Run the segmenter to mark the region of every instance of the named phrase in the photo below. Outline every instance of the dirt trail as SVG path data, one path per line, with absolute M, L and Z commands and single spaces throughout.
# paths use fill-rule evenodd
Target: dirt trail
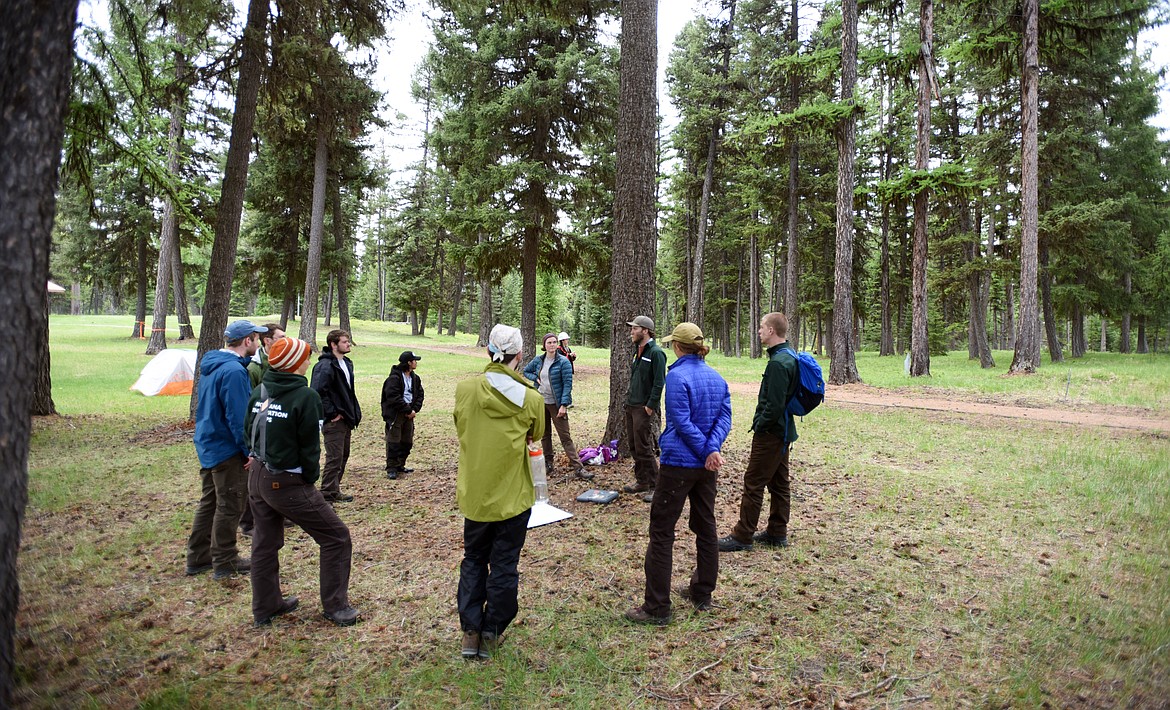
M 945 396 L 929 396 L 905 395 L 862 384 L 827 387 L 825 407 L 842 406 L 856 408 L 903 408 L 1060 423 L 1086 427 L 1104 427 L 1170 434 L 1170 418 L 1158 418 L 1118 412 L 1120 408 L 1102 407 L 1089 411 L 1081 411 L 1040 406 L 1023 406 L 1016 404 L 1003 404 L 966 398 L 972 396 L 952 392 Z M 462 346 L 414 346 L 416 348 L 453 354 L 466 355 L 477 353 L 477 348 Z M 758 383 L 730 383 L 730 388 L 735 393 L 754 397 L 758 391 Z M 577 372 L 584 374 L 605 376 L 609 372 L 603 367 L 577 365 Z M 394 343 L 372 341 L 364 344 L 389 345 L 393 347 Z
M 1170 433 L 1170 420 L 1104 411 L 1081 411 L 1034 406 L 1024 406 L 963 399 L 961 394 L 947 397 L 904 395 L 861 384 L 826 387 L 825 407 L 840 406 L 855 408 L 904 408 L 1008 418 L 1061 423 L 1087 427 L 1102 427 Z M 730 388 L 737 393 L 755 395 L 758 391 L 758 384 L 732 383 Z

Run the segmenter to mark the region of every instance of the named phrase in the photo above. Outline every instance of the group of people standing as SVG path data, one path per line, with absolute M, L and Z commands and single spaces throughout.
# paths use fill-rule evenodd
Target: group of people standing
M 353 346 L 350 334 L 343 330 L 330 331 L 308 383 L 310 343 L 287 336 L 277 323 L 258 326 L 244 319 L 231 323 L 224 332 L 225 348 L 206 354 L 201 362 L 194 441 L 201 468 L 202 494 L 187 544 L 186 575 L 197 575 L 212 569 L 216 580 L 251 573 L 254 624 L 262 626 L 298 607 L 298 598 L 281 596 L 278 553 L 284 544 L 284 529 L 294 524 L 305 530 L 321 548 L 320 594 L 325 618 L 343 627 L 356 623 L 360 614 L 347 601 L 352 549 L 350 532 L 330 505 L 354 500 L 340 488 L 349 457 L 353 430 L 363 417 L 354 386 L 354 365 L 347 355 Z M 410 470 L 405 465 L 413 440 L 413 419 L 424 403 L 421 380 L 414 372 L 420 356 L 404 351 L 383 386 L 382 414 L 386 421 L 387 475 L 392 479 Z M 241 534 L 252 538 L 252 559 L 240 557 L 237 546 L 237 524 Z M 320 466 L 322 440 L 325 448 L 325 467 Z
M 321 548 L 320 594 L 325 618 L 341 626 L 356 624 L 360 614 L 347 600 L 352 548 L 349 531 L 330 504 L 354 500 L 341 489 L 353 429 L 361 422 L 348 332 L 331 331 L 308 383 L 310 343 L 285 336 L 279 325 L 256 326 L 242 319 L 227 326 L 224 349 L 206 354 L 201 362 L 195 437 L 203 490 L 187 547 L 187 575 L 213 570 L 216 579 L 251 572 L 254 623 L 259 627 L 297 608 L 299 599 L 280 593 L 279 556 L 286 524 L 302 527 Z M 756 544 L 786 547 L 789 510 L 788 449 L 797 432 L 784 406 L 796 386 L 796 356 L 786 344 L 787 320 L 778 312 L 763 317 L 758 332 L 769 353 L 753 423 L 752 451 L 744 478 L 740 520 L 728 537 L 717 538 L 714 508 L 717 475 L 724 464 L 722 447 L 731 427 L 730 393 L 726 381 L 704 360 L 709 351 L 699 326 L 682 322 L 663 341 L 677 358 L 669 367 L 649 316 L 638 316 L 628 323 L 634 349 L 624 415 L 636 479 L 623 489 L 651 502 L 644 602 L 624 614 L 630 621 L 661 624 L 671 619 L 670 584 L 675 527 L 685 501 L 691 501 L 690 528 L 696 535 L 697 565 L 689 584 L 678 592 L 699 610 L 709 609 L 718 574 L 718 553 L 749 550 Z M 552 430 L 556 430 L 574 478 L 593 478 L 581 464 L 569 427 L 575 357 L 563 333 L 542 338 L 542 351 L 522 367 L 523 340 L 518 329 L 500 324 L 492 328 L 487 349 L 489 362 L 481 375 L 457 383 L 453 415 L 460 447 L 456 499 L 464 518 L 464 552 L 457 595 L 464 658 L 489 658 L 518 611 L 518 564 L 535 498 L 529 444 L 539 441 L 552 462 Z M 387 478 L 394 479 L 413 470 L 406 466 L 425 393 L 416 370 L 421 356 L 406 350 L 383 383 L 381 406 L 385 428 Z M 235 529 L 242 518 L 242 531 L 252 537 L 252 560 L 239 557 Z M 765 490 L 772 494 L 767 530 L 756 532 Z M 658 436 L 665 394 L 665 430 Z M 318 465 L 324 440 L 325 466 Z

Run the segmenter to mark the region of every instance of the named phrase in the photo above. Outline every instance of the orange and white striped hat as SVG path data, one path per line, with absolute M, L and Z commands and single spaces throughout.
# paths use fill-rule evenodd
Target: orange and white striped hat
M 268 350 L 270 366 L 278 371 L 289 372 L 295 372 L 308 358 L 312 347 L 305 341 L 290 337 L 285 337 L 274 341 Z

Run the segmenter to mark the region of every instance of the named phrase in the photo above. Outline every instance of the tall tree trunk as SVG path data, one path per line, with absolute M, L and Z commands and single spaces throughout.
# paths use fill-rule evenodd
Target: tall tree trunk
M 491 286 L 490 282 L 482 278 L 479 282 L 480 297 L 479 295 L 479 332 L 477 342 L 477 347 L 485 347 L 488 343 L 490 331 L 494 324 L 492 317 L 492 301 Z
M 1121 322 L 1121 332 L 1119 346 L 1119 352 L 1127 354 L 1131 352 L 1131 319 L 1130 300 L 1132 296 L 1132 272 L 1126 271 L 1123 282 L 1125 298 L 1125 305 Z
M 749 277 L 749 307 L 750 357 L 754 359 L 760 357 L 762 353 L 758 332 L 758 327 L 761 318 L 760 305 L 761 292 L 760 273 L 760 250 L 755 229 L 750 236 L 749 253 L 750 258 Z M 757 211 L 755 218 L 757 225 L 759 221 L 759 215 Z
M 331 324 L 332 320 L 331 318 L 333 309 L 334 291 L 334 285 L 335 281 L 333 272 L 330 272 L 324 300 L 324 325 L 328 328 Z
M 348 299 L 348 277 L 351 251 L 347 247 L 345 241 L 345 224 L 341 198 L 340 181 L 340 176 L 337 185 L 332 195 L 332 217 L 334 242 L 337 266 L 333 274 L 336 287 L 338 326 L 341 330 L 352 333 Z
M 47 289 L 44 293 L 44 322 L 38 333 L 38 346 L 41 356 L 37 358 L 37 369 L 32 400 L 30 407 L 30 414 L 37 416 L 45 416 L 58 414 L 52 396 L 51 368 L 49 342 L 49 294 Z
M 193 340 L 195 337 L 191 321 L 191 315 L 186 291 L 181 249 L 178 239 L 174 239 L 171 262 L 172 268 L 171 282 L 179 330 L 179 341 Z
M 928 332 L 927 270 L 928 250 L 928 232 L 927 228 L 929 191 L 924 185 L 918 185 L 914 197 L 911 360 L 910 375 L 914 377 L 930 375 L 930 358 Z M 921 46 L 918 70 L 917 139 L 915 153 L 915 169 L 924 172 L 929 166 L 931 119 L 931 79 L 933 71 L 933 0 L 920 0 L 920 38 Z
M 75 274 L 74 280 L 70 287 L 70 315 L 77 316 L 82 314 L 81 285 Z
M 1015 322 L 1015 295 L 1014 282 L 1010 277 L 1006 279 L 1005 288 L 1005 303 L 1003 317 L 1003 325 L 1002 330 L 1005 340 L 1005 349 L 1015 350 L 1016 335 Z
M 324 233 L 324 223 L 329 155 L 328 139 L 329 135 L 328 127 L 324 116 L 318 116 L 317 123 L 309 245 L 306 266 L 306 275 L 302 313 L 298 338 L 312 344 L 316 344 L 317 319 L 320 296 L 320 280 Z
M 1038 258 L 1038 88 L 1039 72 L 1038 49 L 1038 0 L 1022 0 L 1024 27 L 1021 88 L 1021 199 L 1020 310 L 1018 332 L 1010 373 L 1033 373 L 1040 365 L 1039 318 L 1037 298 Z
M 784 311 L 789 323 L 789 333 L 788 340 L 794 349 L 800 349 L 799 301 L 798 290 L 799 268 L 798 229 L 798 196 L 799 140 L 795 130 L 787 129 L 786 134 L 789 150 L 789 162 L 787 192 L 787 258 L 785 282 Z M 799 0 L 792 0 L 789 27 L 788 44 L 790 53 L 797 54 L 798 48 Z M 789 110 L 795 111 L 800 101 L 800 86 L 798 73 L 794 68 L 789 78 L 790 85 Z
M 1039 247 L 1040 282 L 1043 316 L 1051 363 L 1063 362 L 1063 353 L 1057 331 L 1057 325 L 1052 296 L 1052 277 L 1048 267 L 1049 256 L 1047 244 L 1042 243 Z
M 886 197 L 881 204 L 880 239 L 880 285 L 879 289 L 880 305 L 880 329 L 879 356 L 893 356 L 895 346 L 891 311 L 889 238 L 891 199 Z M 894 71 L 883 71 L 881 102 L 882 114 L 882 181 L 891 180 L 893 165 L 893 150 L 892 127 L 893 121 Z M 893 57 L 894 20 L 897 14 L 891 10 L 887 16 L 886 40 L 886 53 Z
M 609 405 L 604 440 L 619 439 L 621 454 L 629 454 L 624 424 L 624 408 L 629 380 L 629 365 L 634 353 L 626 323 L 636 314 L 654 312 L 654 262 L 646 256 L 654 252 L 656 211 L 655 205 L 657 108 L 656 96 L 657 48 L 657 0 L 622 0 L 621 9 L 619 88 L 619 109 L 616 130 L 616 169 L 610 303 L 611 340 Z
M 210 260 L 198 349 L 199 361 L 206 352 L 222 348 L 223 332 L 227 324 L 242 209 L 262 67 L 261 61 L 265 54 L 267 22 L 269 6 L 268 0 L 250 0 L 241 54 L 235 107 L 224 176 L 217 208 L 215 235 Z M 197 388 L 199 369 L 197 364 L 189 414 L 193 421 L 197 405 Z
M 687 320 L 702 327 L 703 321 L 704 282 L 703 277 L 705 245 L 709 226 L 709 210 L 711 195 L 714 188 L 714 170 L 724 122 L 723 109 L 723 99 L 716 99 L 715 114 L 710 129 L 698 221 L 698 232 L 696 240 L 686 314 Z M 736 0 L 729 0 L 729 19 L 720 29 L 720 42 L 723 54 L 720 75 L 725 82 L 729 74 L 732 30 L 734 24 L 736 9 Z
M 1100 322 L 1100 335 L 1099 352 L 1107 352 L 1107 320 L 1103 315 Z
M 743 276 L 744 267 L 743 260 L 743 254 L 740 252 L 738 260 L 738 276 L 736 284 L 735 319 L 735 340 L 734 351 L 736 357 L 741 357 L 742 353 L 742 313 L 743 285 L 744 281 Z
M 1077 359 L 1084 357 L 1087 350 L 1087 345 L 1084 326 L 1085 318 L 1081 304 L 1078 302 L 1074 302 L 1070 315 L 1071 325 L 1070 348 L 1072 358 Z
M 837 211 L 832 348 L 829 382 L 833 384 L 844 384 L 860 382 L 855 359 L 853 300 L 853 263 L 854 217 L 853 203 L 856 115 L 852 112 L 836 129 L 838 161 Z M 858 14 L 857 0 L 842 0 L 843 21 L 842 38 L 841 101 L 852 108 L 854 102 L 854 89 L 857 77 L 857 36 Z
M 175 199 L 171 191 L 164 193 L 163 211 L 152 323 L 146 355 L 154 355 L 167 347 L 166 339 L 167 301 L 174 270 L 173 263 L 178 237 L 178 221 Z M 178 90 L 172 103 L 168 131 L 167 154 L 167 171 L 176 188 L 181 180 L 180 163 L 183 128 L 186 111 L 186 91 Z M 184 82 L 186 77 L 185 56 L 180 49 L 174 52 L 176 85 Z M 175 36 L 176 46 L 181 47 L 186 44 L 186 37 L 181 31 Z
M 983 297 L 984 283 L 991 277 L 983 265 L 976 265 L 981 261 L 983 222 L 983 197 L 981 193 L 975 203 L 975 216 L 973 228 L 969 221 L 969 213 L 964 205 L 960 202 L 960 213 L 966 222 L 962 230 L 970 235 L 966 247 L 969 261 L 972 265 L 969 269 L 968 281 L 969 323 L 968 342 L 970 359 L 979 359 L 981 368 L 986 369 L 996 367 L 987 338 L 986 313 L 986 302 Z M 984 133 L 984 121 L 982 113 L 977 111 L 975 121 L 976 134 L 981 137 Z M 954 116 L 953 120 L 954 136 L 957 142 L 959 138 L 958 100 L 954 104 Z M 982 105 L 983 97 L 981 93 L 977 98 L 977 105 Z
M 1139 354 L 1149 354 L 1149 346 L 1147 341 L 1146 328 L 1146 318 L 1144 315 L 1138 317 L 1138 328 L 1136 352 Z
M 145 319 L 148 284 L 147 251 L 147 234 L 140 224 L 136 229 L 136 298 L 134 331 L 131 337 L 144 339 L 147 337 L 145 329 Z M 140 179 L 139 190 L 135 200 L 139 207 L 144 211 L 146 204 L 145 188 Z M 165 289 L 163 295 L 164 300 L 167 294 Z
M 29 439 L 31 431 L 30 407 L 39 359 L 48 362 L 46 287 L 65 110 L 68 102 L 70 73 L 73 63 L 72 38 L 76 20 L 77 0 L 12 0 L 5 5 L 7 18 L 0 30 L 0 57 L 4 57 L 4 69 L 0 71 L 0 206 L 0 263 L 4 264 L 6 278 L 0 279 L 0 331 L 8 335 L 29 333 L 34 346 L 18 337 L 4 337 L 0 357 L 5 364 L 7 382 L 0 390 L 0 421 L 4 434 L 0 442 L 0 707 L 12 707 L 15 702 L 14 630 L 19 601 L 18 555 L 27 496 Z
M 455 281 L 453 288 L 453 302 L 448 330 L 448 335 L 452 337 L 456 335 L 457 323 L 460 312 L 465 284 L 466 274 L 466 262 L 460 261 L 456 272 Z

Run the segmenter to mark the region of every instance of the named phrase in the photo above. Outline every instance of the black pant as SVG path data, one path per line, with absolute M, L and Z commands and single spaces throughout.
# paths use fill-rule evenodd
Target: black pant
M 394 420 L 385 422 L 386 464 L 386 472 L 392 472 L 400 467 L 404 467 L 413 445 L 415 419 L 407 416 L 407 412 L 401 412 L 395 415 Z
M 518 610 L 518 561 L 526 538 L 527 526 L 531 511 L 527 510 L 507 520 L 492 522 L 481 522 L 465 519 L 464 534 L 464 557 L 460 569 L 460 578 L 457 597 L 462 631 L 501 634 L 516 617 Z
M 717 473 L 703 469 L 679 468 L 663 465 L 655 490 L 650 512 L 649 541 L 645 561 L 646 583 L 644 609 L 655 616 L 666 616 L 671 613 L 670 586 L 672 575 L 672 554 L 675 537 L 675 528 L 685 502 L 690 501 L 689 527 L 696 536 L 697 563 L 689 585 L 692 601 L 697 605 L 709 601 L 716 585 L 718 572 L 718 541 L 714 508 L 716 496 Z
M 249 472 L 249 495 L 255 518 L 253 538 L 251 578 L 253 615 L 256 620 L 270 618 L 282 603 L 279 574 L 279 551 L 284 545 L 284 517 L 290 519 L 312 537 L 320 547 L 321 556 L 319 581 L 322 606 L 325 612 L 338 612 L 349 607 L 348 588 L 351 566 L 352 543 L 348 529 L 313 484 L 306 484 L 300 475 L 270 470 L 258 461 L 254 461 Z
M 740 519 L 731 534 L 740 542 L 750 543 L 756 530 L 762 508 L 765 488 L 770 494 L 770 511 L 766 533 L 778 537 L 786 537 L 790 514 L 789 446 L 781 435 L 757 432 L 753 435 L 748 465 L 744 475 L 744 484 L 740 508 Z

